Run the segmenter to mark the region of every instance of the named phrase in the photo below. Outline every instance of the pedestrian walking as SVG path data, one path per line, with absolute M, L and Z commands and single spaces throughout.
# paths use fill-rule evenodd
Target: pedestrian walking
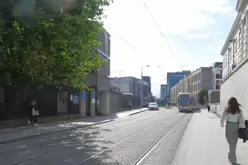
M 129 110 L 133 109 L 132 108 L 132 103 L 133 102 L 129 101 L 129 105 L 127 106 L 129 106 Z
M 36 105 L 36 100 L 33 100 L 30 104 L 29 112 L 30 114 L 30 119 L 28 124 L 31 125 L 37 125 L 37 119 L 39 115 L 39 112 Z
M 224 120 L 226 120 L 225 134 L 227 141 L 229 145 L 229 149 L 228 158 L 230 162 L 233 165 L 238 165 L 237 163 L 236 148 L 239 136 L 239 128 L 245 127 L 244 122 L 245 124 L 245 120 L 244 115 L 241 109 L 240 108 L 241 105 L 240 105 L 235 97 L 231 97 L 228 101 L 227 106 L 222 115 L 221 120 L 221 127 L 224 127 Z
M 208 112 L 210 112 L 210 105 L 208 103 L 207 106 Z

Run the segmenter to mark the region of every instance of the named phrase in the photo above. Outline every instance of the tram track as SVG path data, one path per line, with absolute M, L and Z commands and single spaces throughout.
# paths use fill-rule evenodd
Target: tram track
M 166 165 L 166 159 L 168 164 L 171 164 L 170 162 L 173 162 L 175 155 L 179 146 L 184 133 L 187 127 L 192 116 L 190 118 L 183 120 L 178 121 L 160 140 L 142 155 L 142 157 L 140 157 L 134 165 L 146 165 L 151 164 L 162 165 Z M 161 152 L 161 150 L 163 151 L 168 150 L 169 148 L 170 154 L 170 156 L 168 156 L 167 157 L 166 152 Z M 161 160 L 157 160 L 159 159 L 157 155 L 158 153 L 161 155 L 162 159 Z M 174 147 L 173 146 L 174 153 L 171 153 L 172 152 L 173 152 L 171 149 L 174 144 L 177 147 Z M 170 144 L 167 144 L 167 141 L 165 140 L 169 140 Z M 181 124 L 183 124 L 183 126 L 178 126 Z M 156 159 L 155 159 L 151 157 L 156 157 Z M 172 158 L 171 156 L 172 154 Z M 149 160 L 150 158 L 150 162 Z M 169 163 L 168 162 L 169 159 Z
M 101 156 L 103 154 L 115 148 L 120 147 L 122 148 L 121 144 L 122 145 L 131 140 L 137 138 L 137 136 L 139 136 L 143 133 L 151 129 L 159 124 L 163 124 L 163 122 L 159 123 L 157 123 L 148 128 L 136 133 L 129 137 L 119 142 L 104 150 L 80 162 L 79 165 L 93 165 L 94 163 L 94 159 Z M 183 114 L 182 116 L 178 118 L 176 122 L 172 124 L 162 137 L 145 151 L 141 156 L 132 163 L 129 164 L 132 165 L 141 165 L 146 157 L 148 157 L 155 148 L 174 130 L 176 126 L 182 122 L 183 122 L 183 119 L 188 116 L 187 114 Z M 122 164 L 124 165 L 124 163 L 120 163 L 118 164 Z M 190 116 L 189 120 L 191 118 Z

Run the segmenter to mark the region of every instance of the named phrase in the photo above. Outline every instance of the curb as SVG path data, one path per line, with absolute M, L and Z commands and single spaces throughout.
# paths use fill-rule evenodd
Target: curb
M 129 114 L 129 116 L 135 115 L 146 111 L 149 109 L 144 109 L 146 110 L 141 110 L 137 112 Z
M 83 128 L 85 127 L 97 125 L 111 122 L 115 120 L 116 119 L 111 119 L 113 120 L 110 120 L 99 122 L 92 124 L 80 126 L 72 127 L 71 128 L 63 129 L 55 131 L 48 132 L 44 133 L 41 133 L 37 134 L 24 137 L 12 139 L 4 141 L 0 141 L 0 144 L 5 144 L 13 142 L 20 141 L 33 138 L 37 137 L 51 134 L 55 133 L 64 132 L 71 130 L 77 129 L 79 128 Z

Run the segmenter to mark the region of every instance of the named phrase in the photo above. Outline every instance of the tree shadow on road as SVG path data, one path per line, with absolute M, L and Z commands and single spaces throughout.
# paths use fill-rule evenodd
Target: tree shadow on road
M 79 165 L 80 163 L 84 165 L 121 165 L 117 160 L 112 159 L 109 155 L 111 151 L 107 150 L 106 149 L 115 144 L 117 140 L 108 140 L 113 136 L 117 136 L 109 129 L 104 129 L 97 126 L 91 126 L 62 132 L 59 132 L 51 134 L 28 139 L 4 144 L 0 144 L 1 151 L 0 158 L 2 164 L 2 161 L 4 165 L 14 165 L 12 164 L 21 165 L 74 165 Z M 93 160 L 83 163 L 83 161 L 88 159 L 92 157 Z M 102 151 L 103 153 L 97 156 L 93 157 L 95 155 Z
M 81 119 L 70 121 L 63 121 L 51 123 L 47 123 L 41 124 L 37 126 L 26 126 L 17 128 L 13 128 L 2 130 L 1 129 L 0 141 L 1 143 L 1 140 L 9 140 L 14 141 L 12 140 L 26 138 L 30 136 L 34 136 L 46 134 L 50 134 L 56 132 L 65 131 L 69 129 L 73 129 L 81 127 L 87 126 L 101 122 L 108 122 L 118 118 L 118 116 L 114 114 L 115 115 L 104 116 L 86 117 Z

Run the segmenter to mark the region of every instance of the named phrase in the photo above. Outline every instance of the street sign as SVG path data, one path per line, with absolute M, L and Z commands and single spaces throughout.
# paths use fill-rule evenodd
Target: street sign
M 82 100 L 86 100 L 86 92 L 84 90 L 82 93 Z

